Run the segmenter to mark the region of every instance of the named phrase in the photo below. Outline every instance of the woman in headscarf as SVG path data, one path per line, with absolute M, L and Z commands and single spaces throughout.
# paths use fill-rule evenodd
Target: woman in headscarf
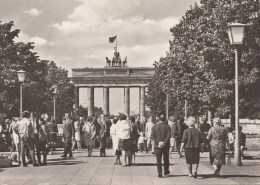
M 197 178 L 197 174 L 198 166 L 200 159 L 200 147 L 203 140 L 200 131 L 196 128 L 195 127 L 195 122 L 196 122 L 194 117 L 190 117 L 186 120 L 186 124 L 190 127 L 188 129 L 184 130 L 183 135 L 181 146 L 181 149 L 179 150 L 183 151 L 184 148 L 185 150 L 185 154 L 187 166 L 188 166 L 189 174 L 188 176 L 192 177 Z M 194 171 L 194 174 L 192 174 L 192 167 Z
M 210 140 L 210 163 L 213 164 L 214 168 L 215 168 L 214 175 L 216 176 L 220 176 L 220 172 L 222 165 L 226 165 L 225 164 L 226 143 L 229 148 L 228 135 L 228 134 L 225 128 L 221 126 L 221 119 L 219 118 L 214 118 L 213 121 L 213 125 L 214 125 L 209 131 L 208 136 L 207 134 L 207 139 Z

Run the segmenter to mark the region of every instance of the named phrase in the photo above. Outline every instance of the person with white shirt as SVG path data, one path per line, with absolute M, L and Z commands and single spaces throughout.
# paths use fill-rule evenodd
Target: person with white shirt
M 32 159 L 33 165 L 34 166 L 38 166 L 38 165 L 35 160 L 34 147 L 34 142 L 32 136 L 34 136 L 34 133 L 32 125 L 30 119 L 30 114 L 28 111 L 24 111 L 22 114 L 22 118 L 23 117 L 19 122 L 16 127 L 20 137 L 21 141 L 21 149 L 22 163 L 25 168 L 27 165 L 25 159 L 25 150 L 26 146 L 27 146 L 30 152 L 30 155 Z
M 147 124 L 146 122 L 145 135 L 147 139 L 147 145 L 146 150 L 147 150 L 146 152 L 148 153 L 150 146 L 152 150 L 152 153 L 154 153 L 154 142 L 151 138 L 152 129 L 155 124 L 153 123 L 152 118 L 153 117 L 149 117 Z
M 122 166 L 129 166 L 132 160 L 132 150 L 133 144 L 130 135 L 131 131 L 132 133 L 132 128 L 131 124 L 129 120 L 125 120 L 127 119 L 127 116 L 124 114 L 120 114 L 119 116 L 119 120 L 121 120 L 117 122 L 117 134 L 119 141 L 118 148 L 123 151 L 122 152 L 124 160 L 124 164 L 123 162 Z

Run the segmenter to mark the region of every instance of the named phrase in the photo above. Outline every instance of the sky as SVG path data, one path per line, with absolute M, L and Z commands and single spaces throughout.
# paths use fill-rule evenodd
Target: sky
M 177 24 L 182 16 L 195 2 L 199 2 L 199 0 L 0 0 L 0 21 L 5 22 L 14 21 L 14 29 L 19 29 L 22 31 L 16 41 L 30 42 L 34 42 L 35 50 L 41 59 L 52 60 L 60 67 L 67 69 L 70 76 L 72 68 L 95 67 L 105 67 L 106 57 L 111 59 L 113 55 L 114 44 L 108 43 L 108 38 L 117 35 L 118 49 L 122 58 L 127 57 L 129 67 L 152 67 L 154 62 L 165 55 L 169 47 L 169 42 L 172 38 L 170 28 Z M 123 89 L 114 88 L 110 90 L 110 112 L 122 112 L 123 108 Z M 138 98 L 139 94 L 138 89 L 134 88 L 130 90 L 131 111 L 139 112 Z M 101 87 L 95 90 L 95 106 L 102 106 L 103 100 Z M 86 89 L 80 89 L 80 102 L 83 106 L 87 104 L 86 93 Z

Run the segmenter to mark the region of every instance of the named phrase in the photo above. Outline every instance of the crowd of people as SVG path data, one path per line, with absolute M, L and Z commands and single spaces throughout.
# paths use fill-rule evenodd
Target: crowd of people
M 162 177 L 162 157 L 164 161 L 164 175 L 170 174 L 169 167 L 169 158 L 174 150 L 180 158 L 185 156 L 188 169 L 188 176 L 197 178 L 198 174 L 198 168 L 201 152 L 209 151 L 209 162 L 215 167 L 214 176 L 220 176 L 221 167 L 226 163 L 226 157 L 227 151 L 233 151 L 234 137 L 233 130 L 229 127 L 224 128 L 220 118 L 214 118 L 211 125 L 204 118 L 201 124 L 196 123 L 195 117 L 190 117 L 186 120 L 182 117 L 170 116 L 168 121 L 164 115 L 140 119 L 140 115 L 127 117 L 125 114 L 121 113 L 111 118 L 102 113 L 97 117 L 91 116 L 71 118 L 70 113 L 65 113 L 62 125 L 64 149 L 62 157 L 67 158 L 73 157 L 73 149 L 81 150 L 86 149 L 88 153 L 88 158 L 92 156 L 93 148 L 99 146 L 99 155 L 105 157 L 108 144 L 111 140 L 115 157 L 115 165 L 128 166 L 135 164 L 136 151 L 155 154 L 157 162 L 158 177 Z M 49 115 L 42 117 L 38 117 L 27 111 L 23 111 L 21 119 L 15 118 L 6 121 L 0 125 L 1 143 L 5 144 L 6 150 L 16 152 L 16 159 L 19 165 L 27 166 L 29 162 L 34 166 L 47 165 L 47 154 L 56 147 L 58 129 L 55 120 L 51 119 Z M 245 135 L 242 131 L 242 127 L 240 127 L 240 143 L 242 157 L 245 147 Z
M 22 118 L 18 118 L 6 119 L 5 122 L 0 124 L 0 141 L 1 151 L 8 151 L 12 152 L 12 159 L 17 162 L 19 166 L 21 165 L 26 166 L 31 163 L 34 166 L 43 165 L 47 165 L 47 155 L 50 150 L 55 150 L 56 143 L 58 130 L 56 122 L 47 114 L 44 118 L 36 116 L 33 112 L 24 111 L 22 114 Z

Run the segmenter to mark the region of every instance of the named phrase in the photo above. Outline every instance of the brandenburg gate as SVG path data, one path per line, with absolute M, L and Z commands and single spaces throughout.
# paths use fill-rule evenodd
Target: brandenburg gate
M 130 114 L 130 87 L 139 87 L 139 112 L 141 120 L 145 115 L 145 92 L 146 88 L 151 80 L 154 73 L 154 68 L 146 67 L 128 67 L 126 59 L 122 62 L 114 61 L 114 57 L 112 63 L 107 57 L 107 63 L 105 67 L 101 68 L 72 68 L 72 77 L 71 79 L 74 83 L 76 87 L 76 98 L 75 109 L 78 109 L 79 105 L 79 88 L 87 88 L 87 94 L 86 94 L 88 101 L 88 115 L 93 115 L 94 111 L 94 91 L 95 87 L 103 87 L 103 108 L 104 114 L 109 114 L 109 88 L 112 87 L 124 88 L 124 112 L 128 117 Z

